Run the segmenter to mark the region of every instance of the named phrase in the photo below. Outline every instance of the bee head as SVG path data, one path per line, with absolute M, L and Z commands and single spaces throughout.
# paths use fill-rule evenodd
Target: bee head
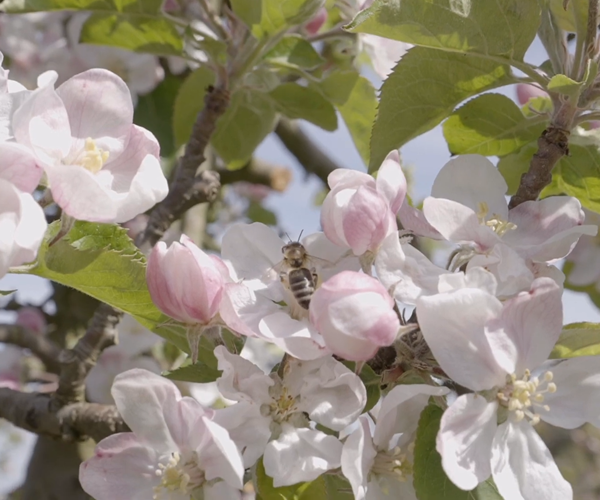
M 282 252 L 284 257 L 291 266 L 296 267 L 301 267 L 303 264 L 306 257 L 307 253 L 303 245 L 299 242 L 292 242 L 282 247 Z

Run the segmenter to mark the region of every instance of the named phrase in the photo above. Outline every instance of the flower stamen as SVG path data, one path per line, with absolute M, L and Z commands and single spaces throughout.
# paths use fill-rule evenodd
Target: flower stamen
M 177 492 L 186 495 L 201 487 L 205 481 L 204 472 L 198 466 L 196 452 L 192 453 L 191 459 L 182 463 L 182 456 L 177 452 L 173 452 L 166 463 L 167 464 L 159 463 L 154 475 L 162 479 L 160 483 L 153 488 L 154 493 L 153 500 L 162 500 L 164 492 Z
M 523 377 L 518 379 L 515 374 L 510 375 L 507 385 L 497 393 L 497 397 L 501 404 L 514 414 L 517 421 L 527 418 L 531 421 L 532 425 L 536 425 L 540 420 L 540 414 L 531 410 L 542 410 L 547 412 L 551 409 L 548 405 L 544 405 L 544 394 L 556 392 L 556 384 L 552 383 L 553 375 L 550 371 L 545 372 L 542 381 L 537 377 L 531 378 L 531 374 L 529 370 L 525 370 Z
M 108 159 L 110 153 L 99 148 L 98 148 L 94 140 L 88 137 L 85 141 L 84 150 L 80 158 L 81 165 L 87 170 L 93 173 L 96 173 L 101 170 Z

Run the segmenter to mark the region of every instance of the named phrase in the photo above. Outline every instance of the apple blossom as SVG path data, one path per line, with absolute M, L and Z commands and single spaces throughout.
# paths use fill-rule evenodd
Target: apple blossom
M 539 278 L 534 281 L 530 290 L 519 294 L 503 303 L 486 291 L 467 288 L 418 299 L 417 314 L 422 333 L 444 372 L 456 382 L 475 392 L 458 397 L 444 413 L 437 439 L 437 448 L 442 457 L 442 464 L 447 475 L 460 489 L 469 490 L 492 475 L 500 493 L 506 498 L 562 500 L 572 498 L 571 486 L 562 478 L 547 448 L 531 427 L 541 419 L 558 426 L 572 428 L 587 422 L 600 425 L 598 402 L 600 380 L 598 368 L 592 368 L 591 358 L 545 363 L 562 329 L 561 289 L 551 278 Z
M 244 470 L 239 452 L 225 429 L 213 421 L 214 411 L 203 408 L 196 400 L 182 396 L 172 382 L 145 370 L 133 369 L 116 376 L 112 391 L 118 410 L 133 432 L 112 435 L 97 444 L 94 456 L 81 464 L 79 478 L 82 488 L 97 500 L 128 500 L 132 499 L 179 500 L 188 500 L 192 497 L 213 500 L 224 498 L 241 500 L 242 479 Z
M 308 320 L 308 311 L 299 306 L 290 291 L 283 285 L 275 269 L 282 260 L 282 248 L 286 244 L 274 231 L 263 224 L 255 223 L 247 225 L 238 224 L 230 227 L 223 236 L 222 249 L 222 257 L 230 263 L 237 279 L 244 279 L 243 284 L 239 284 L 228 291 L 226 300 L 228 312 L 227 322 L 235 330 L 244 335 L 256 336 L 274 344 L 293 356 L 302 359 L 314 359 L 329 354 L 322 337 Z M 321 232 L 302 238 L 302 243 L 309 255 L 328 263 L 315 269 L 321 282 L 343 270 L 356 270 L 360 267 L 357 259 L 346 255 L 346 250 L 332 243 Z M 233 318 L 237 318 L 237 327 L 233 323 Z M 278 304 L 285 300 L 285 307 Z
M 301 361 L 290 357 L 284 362 L 283 376 L 273 373 L 266 375 L 251 362 L 228 352 L 222 345 L 214 350 L 223 374 L 217 381 L 218 388 L 225 397 L 237 401 L 234 405 L 216 412 L 215 421 L 230 431 L 232 438 L 243 451 L 244 465 L 249 468 L 264 452 L 264 464 L 267 475 L 273 477 L 275 487 L 314 479 L 324 472 L 340 466 L 341 443 L 334 437 L 308 427 L 309 419 L 333 430 L 340 431 L 356 419 L 366 404 L 366 390 L 359 377 L 333 358 L 327 357 L 312 361 Z
M 328 177 L 328 183 L 331 190 L 327 195 L 323 203 L 321 215 L 321 224 L 326 235 L 336 245 L 351 248 L 355 255 L 362 256 L 367 261 L 372 262 L 372 258 L 366 259 L 367 256 L 374 255 L 386 236 L 397 229 L 395 217 L 405 198 L 407 186 L 405 177 L 400 166 L 398 151 L 391 151 L 380 167 L 376 179 L 364 173 L 346 169 L 335 170 Z M 370 263 L 366 262 L 363 267 L 370 270 Z
M 600 235 L 593 236 L 583 235 L 567 258 L 567 261 L 573 263 L 568 276 L 568 280 L 569 284 L 579 287 L 593 285 L 600 290 Z M 584 209 L 585 217 L 586 222 L 598 226 L 600 225 L 600 214 Z
M 51 71 L 39 78 L 39 86 L 13 114 L 13 128 L 16 141 L 31 149 L 47 176 L 54 200 L 69 217 L 95 222 L 124 222 L 145 211 L 166 196 L 168 187 L 160 166 L 158 142 L 150 132 L 133 124 L 133 108 L 128 88 L 118 76 L 106 70 L 94 69 L 77 75 L 54 89 L 57 74 Z
M 327 280 L 315 293 L 310 305 L 310 319 L 324 339 L 327 347 L 335 354 L 347 360 L 364 361 L 372 358 L 380 347 L 391 345 L 395 340 L 400 328 L 399 318 L 394 309 L 395 304 L 385 288 L 379 281 L 365 274 L 351 271 L 344 271 Z
M 218 316 L 224 289 L 223 265 L 218 258 L 212 258 L 197 247 L 189 237 L 182 235 L 179 242 L 174 242 L 168 249 L 165 242 L 157 242 L 149 256 L 146 275 L 149 291 L 152 299 L 159 309 L 169 316 L 188 325 L 187 335 L 190 345 L 193 362 L 197 359 L 198 340 L 205 329 L 220 324 L 222 320 Z
M 43 211 L 34 199 L 29 193 L 23 193 L 11 183 L 0 178 L 0 235 L 0 277 L 7 273 L 10 267 L 17 266 L 34 261 L 43 238 L 47 227 L 46 219 Z
M 393 493 L 394 497 L 404 500 L 416 500 L 416 496 L 412 483 L 412 453 L 419 417 L 431 396 L 443 396 L 449 392 L 448 388 L 417 384 L 396 386 L 384 397 L 377 411 L 374 409 L 370 414 L 375 414 L 376 424 L 373 432 L 368 415 L 360 416 L 358 427 L 346 439 L 342 450 L 341 467 L 343 473 L 349 481 L 356 500 L 377 500 Z

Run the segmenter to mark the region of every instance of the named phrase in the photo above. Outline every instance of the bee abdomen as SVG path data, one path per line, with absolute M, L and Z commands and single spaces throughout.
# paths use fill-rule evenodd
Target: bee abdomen
M 310 301 L 315 291 L 315 284 L 312 272 L 304 267 L 299 269 L 295 269 L 290 271 L 288 276 L 290 289 L 294 297 L 300 306 L 305 309 L 309 308 Z

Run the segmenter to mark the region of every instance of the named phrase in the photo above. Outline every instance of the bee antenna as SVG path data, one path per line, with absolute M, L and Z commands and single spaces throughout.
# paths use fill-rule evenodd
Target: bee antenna
M 303 232 L 303 231 L 302 229 L 297 240 L 299 242 L 302 236 Z
M 290 243 L 292 242 L 292 240 L 288 233 L 287 232 L 283 233 L 287 236 Z

